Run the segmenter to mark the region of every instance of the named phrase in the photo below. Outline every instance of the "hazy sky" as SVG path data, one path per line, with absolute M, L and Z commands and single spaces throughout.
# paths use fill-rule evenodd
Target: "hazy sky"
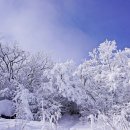
M 13 40 L 17 40 L 20 44 L 20 46 L 29 51 L 35 52 L 42 51 L 48 52 L 56 60 L 63 61 L 67 59 L 73 59 L 77 62 L 79 62 L 88 56 L 88 52 L 93 48 L 97 47 L 99 43 L 104 41 L 107 37 L 108 40 L 116 40 L 119 48 L 130 47 L 130 0 L 0 0 L 0 32 L 1 36 L 5 36 L 7 38 Z

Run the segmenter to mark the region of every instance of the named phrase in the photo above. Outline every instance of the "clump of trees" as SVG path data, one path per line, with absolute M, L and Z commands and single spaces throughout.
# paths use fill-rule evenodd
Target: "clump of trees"
M 106 41 L 100 44 L 98 48 L 96 48 L 91 52 L 89 53 L 90 59 L 86 60 L 77 67 L 73 61 L 67 61 L 63 63 L 57 63 L 53 62 L 49 56 L 44 54 L 31 55 L 26 52 L 22 50 L 17 46 L 9 46 L 4 43 L 0 43 L 0 99 L 7 99 L 11 100 L 15 103 L 16 109 L 16 118 L 31 120 L 43 120 L 47 121 L 52 120 L 55 122 L 65 113 L 75 114 L 76 113 L 80 114 L 81 119 L 85 120 L 91 114 L 95 115 L 99 114 L 99 112 L 109 116 L 115 113 L 121 114 L 121 110 L 127 109 L 127 113 L 129 113 L 130 91 L 130 49 L 126 48 L 123 50 L 118 50 L 115 41 L 110 41 L 106 40 Z M 128 114 L 126 119 L 129 119 Z

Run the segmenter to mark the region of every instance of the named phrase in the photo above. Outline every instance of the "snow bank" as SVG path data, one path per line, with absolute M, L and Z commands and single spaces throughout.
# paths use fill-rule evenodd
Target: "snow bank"
M 4 99 L 6 100 L 1 100 L 0 103 L 0 115 L 11 116 L 14 114 L 15 110 L 15 109 L 14 105 L 12 101 L 8 100 Z
M 43 122 L 37 121 L 29 121 L 17 119 L 0 119 L 0 130 L 52 130 L 56 130 L 56 128 L 54 129 L 54 127 L 51 126 L 53 125 L 47 122 L 44 124 Z
M 48 122 L 42 123 L 44 122 L 32 121 L 21 120 L 15 119 L 10 119 L 12 120 L 8 119 L 7 120 L 5 119 L 0 119 L 0 130 L 112 130 L 114 130 L 109 127 L 109 128 L 105 126 L 103 128 L 102 124 L 98 124 L 98 127 L 96 127 L 92 129 L 91 129 L 90 124 L 88 124 L 84 125 L 79 123 L 75 124 L 75 123 L 73 124 L 72 122 L 72 124 L 69 122 L 73 121 L 71 119 L 69 120 L 66 119 L 70 119 L 68 117 L 61 122 L 60 123 L 60 124 L 55 127 L 52 127 L 54 126 L 50 123 Z M 115 130 L 130 130 L 130 128 L 126 129 L 121 129 L 123 128 L 118 129 L 118 128 Z
M 58 125 L 54 125 L 53 123 L 45 122 L 45 123 L 38 121 L 29 121 L 17 119 L 0 119 L 0 130 L 130 130 L 130 127 L 121 126 L 114 128 L 110 127 L 109 124 L 102 122 L 104 121 L 96 123 L 95 123 L 93 128 L 91 127 L 91 123 L 89 122 L 84 123 L 79 121 L 78 118 L 79 120 L 78 116 L 74 115 L 73 116 L 69 115 L 64 115 L 59 122 Z
M 78 121 L 78 116 L 74 115 L 75 116 L 68 115 L 64 115 L 59 122 L 59 124 L 58 125 L 54 125 L 53 123 L 46 122 L 44 123 L 41 121 L 42 122 L 38 121 L 29 121 L 17 119 L 5 119 L 7 120 L 3 119 L 0 119 L 0 130 L 70 130 L 70 128 L 74 126 Z

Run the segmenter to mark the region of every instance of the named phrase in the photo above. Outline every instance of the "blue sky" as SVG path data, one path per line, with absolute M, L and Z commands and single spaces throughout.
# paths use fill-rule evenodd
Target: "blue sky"
M 43 51 L 48 53 L 52 56 L 54 60 L 59 61 L 63 61 L 67 59 L 73 59 L 78 63 L 85 58 L 88 58 L 88 52 L 99 45 L 99 43 L 103 42 L 106 38 L 109 40 L 116 40 L 117 42 L 118 48 L 123 49 L 121 48 L 130 47 L 130 0 L 0 0 L 0 18 L 1 16 L 0 25 L 0 34 L 5 37 L 12 40 L 17 40 L 22 48 L 27 49 L 25 50 L 33 52 Z

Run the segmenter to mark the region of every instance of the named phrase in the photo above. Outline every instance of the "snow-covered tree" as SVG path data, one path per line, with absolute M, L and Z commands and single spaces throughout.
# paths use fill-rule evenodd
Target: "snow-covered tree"
M 16 106 L 16 118 L 21 119 L 29 120 L 33 120 L 33 115 L 30 109 L 30 108 L 29 104 L 32 98 L 33 98 L 31 94 L 29 92 L 29 90 L 28 90 L 22 85 L 17 82 L 14 83 L 17 85 L 17 89 L 15 98 L 14 99 Z
M 16 105 L 16 110 L 17 118 L 20 118 L 30 120 L 41 120 L 48 121 L 56 123 L 59 118 L 66 112 L 71 113 L 80 113 L 82 119 L 88 119 L 89 114 L 96 115 L 101 113 L 106 117 L 111 119 L 115 118 L 112 116 L 115 111 L 115 106 L 117 106 L 121 109 L 118 109 L 119 115 L 121 115 L 121 111 L 125 108 L 128 108 L 125 104 L 129 105 L 130 99 L 130 49 L 126 48 L 123 50 L 118 50 L 115 41 L 110 41 L 106 40 L 106 41 L 100 44 L 98 48 L 96 48 L 91 52 L 89 53 L 90 59 L 86 60 L 78 66 L 75 65 L 73 61 L 68 61 L 61 63 L 54 63 L 48 55 L 42 54 L 33 55 L 27 56 L 27 53 L 22 50 L 17 46 L 9 46 L 0 42 L 0 99 L 9 99 L 14 101 Z
M 26 64 L 26 65 L 23 69 L 21 73 L 21 75 L 19 81 L 20 82 L 28 89 L 30 89 L 28 90 L 35 93 L 39 88 L 40 88 L 42 83 L 47 82 L 49 81 L 48 76 L 47 78 L 49 72 L 52 68 L 53 67 L 53 63 L 51 59 L 48 55 L 39 53 L 33 56 L 31 56 L 31 57 Z

